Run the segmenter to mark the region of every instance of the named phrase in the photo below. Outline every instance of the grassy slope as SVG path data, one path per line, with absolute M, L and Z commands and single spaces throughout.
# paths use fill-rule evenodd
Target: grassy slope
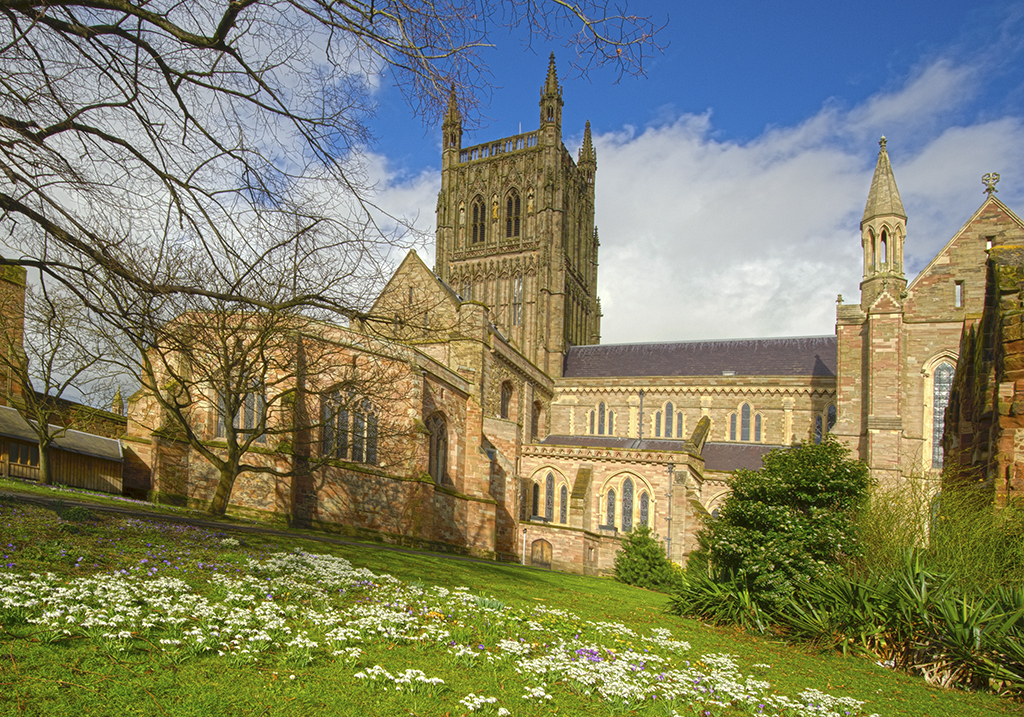
M 779 692 L 793 695 L 808 686 L 869 702 L 867 708 L 882 715 L 949 716 L 1019 713 L 1021 706 L 989 696 L 943 691 L 926 686 L 922 681 L 879 668 L 869 660 L 822 655 L 769 640 L 712 628 L 665 614 L 666 596 L 600 579 L 539 571 L 513 566 L 454 560 L 434 555 L 397 552 L 374 547 L 329 545 L 306 538 L 240 536 L 246 547 L 235 555 L 218 546 L 213 533 L 177 540 L 169 532 L 123 531 L 123 518 L 96 514 L 97 520 L 75 523 L 61 521 L 53 510 L 0 500 L 0 555 L 9 555 L 0 568 L 21 573 L 50 571 L 69 576 L 101 572 L 139 561 L 143 555 L 186 574 L 197 562 L 216 563 L 222 571 L 233 572 L 246 555 L 298 548 L 345 557 L 356 566 L 394 575 L 407 582 L 469 587 L 474 594 L 493 596 L 511 606 L 543 604 L 572 612 L 587 620 L 620 622 L 641 633 L 658 626 L 670 629 L 675 638 L 691 642 L 693 658 L 706 653 L 731 653 L 747 671 L 755 662 L 773 665 L 766 677 Z M 177 661 L 158 651 L 111 652 L 100 641 L 78 638 L 50 643 L 39 640 L 28 629 L 5 626 L 0 647 L 0 714 L 51 715 L 340 715 L 445 714 L 436 700 L 383 695 L 352 679 L 352 666 L 325 658 L 307 665 L 286 661 L 244 665 L 218 657 L 198 657 Z M 494 694 L 501 691 L 508 676 L 487 665 L 447 671 L 419 646 L 378 645 L 368 648 L 365 664 L 381 663 L 393 670 L 412 666 L 454 682 L 461 678 L 480 693 Z M 513 714 L 616 714 L 563 703 L 544 709 L 525 704 Z M 451 714 L 465 713 L 457 704 Z

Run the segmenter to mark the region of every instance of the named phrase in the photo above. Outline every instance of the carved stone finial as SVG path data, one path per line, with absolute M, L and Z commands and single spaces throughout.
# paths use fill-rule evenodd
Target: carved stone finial
M 838 305 L 843 305 L 844 302 L 842 294 L 838 294 L 837 296 L 836 303 Z
M 998 191 L 995 187 L 1001 176 L 997 173 L 986 173 L 982 178 L 982 180 L 985 185 L 985 193 L 990 196 Z
M 885 136 L 882 136 L 879 141 L 879 144 L 881 151 L 886 151 L 887 140 Z

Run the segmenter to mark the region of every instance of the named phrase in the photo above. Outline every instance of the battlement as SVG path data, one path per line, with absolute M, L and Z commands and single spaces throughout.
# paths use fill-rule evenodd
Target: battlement
M 538 146 L 538 130 L 478 145 L 461 150 L 459 154 L 459 163 L 463 163 L 483 159 L 492 158 L 502 154 L 532 149 Z

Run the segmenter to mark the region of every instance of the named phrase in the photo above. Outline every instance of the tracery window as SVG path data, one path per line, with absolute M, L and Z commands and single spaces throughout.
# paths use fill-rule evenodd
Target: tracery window
M 487 218 L 486 206 L 482 197 L 478 195 L 473 200 L 471 208 L 471 241 L 473 244 L 480 243 L 485 241 L 485 230 Z
M 944 361 L 933 371 L 933 392 L 932 447 L 932 468 L 941 468 L 943 464 L 943 457 L 942 440 L 944 429 L 945 414 L 949 401 L 955 369 L 951 363 Z
M 243 433 L 239 438 L 243 441 L 247 439 L 245 434 L 251 434 L 255 432 L 263 421 L 266 413 L 266 402 L 262 391 L 258 385 L 253 385 L 249 393 L 242 397 L 239 408 L 233 419 L 232 424 L 235 429 Z M 225 417 L 228 412 L 226 402 L 223 396 L 219 396 L 217 422 L 216 437 L 221 438 L 226 437 Z M 266 434 L 262 432 L 253 439 L 256 443 L 266 443 Z
M 546 476 L 545 493 L 545 507 L 544 516 L 547 521 L 553 521 L 554 515 L 554 499 L 555 494 L 554 487 L 554 475 L 550 472 Z
M 512 189 L 507 197 L 506 218 L 506 238 L 520 237 L 521 200 L 517 189 Z
M 649 527 L 649 496 L 647 492 L 644 492 L 640 494 L 639 526 Z
M 377 461 L 377 435 L 378 429 L 376 413 L 369 400 L 364 399 L 360 404 L 359 409 L 352 414 L 351 443 L 352 461 L 363 462 L 376 465 Z
M 349 412 L 340 392 L 336 391 L 325 396 L 321 403 L 321 457 L 347 460 L 349 452 Z
M 568 493 L 567 486 L 563 484 L 560 490 L 560 516 L 559 522 L 562 524 L 567 524 Z
M 628 478 L 623 482 L 622 497 L 622 528 L 623 532 L 628 532 L 632 530 L 633 526 L 633 494 L 634 488 L 633 481 Z
M 442 413 L 435 413 L 428 420 L 426 425 L 430 435 L 430 439 L 428 454 L 428 473 L 437 484 L 447 484 L 451 482 L 447 473 L 448 447 L 448 431 L 446 421 Z
M 744 442 L 761 442 L 762 438 L 763 417 L 760 413 L 756 413 L 749 403 L 743 402 L 737 411 L 730 414 L 729 419 L 729 440 Z
M 614 490 L 609 490 L 606 499 L 606 526 L 613 528 L 615 527 L 616 504 L 616 495 Z

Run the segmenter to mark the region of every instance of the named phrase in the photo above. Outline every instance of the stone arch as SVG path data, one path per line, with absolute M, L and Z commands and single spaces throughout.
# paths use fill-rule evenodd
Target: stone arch
M 527 495 L 530 503 L 523 502 L 529 509 L 526 519 L 541 518 L 550 520 L 554 522 L 555 518 L 560 518 L 562 514 L 562 490 L 564 486 L 567 499 L 571 500 L 572 487 L 566 477 L 556 466 L 550 464 L 541 467 L 534 472 L 527 481 Z M 551 476 L 551 491 L 553 499 L 550 512 L 551 516 L 547 515 L 548 480 Z M 564 512 L 568 516 L 570 506 L 566 505 Z
M 623 470 L 604 480 L 597 494 L 599 525 L 608 527 L 609 503 L 609 495 L 614 494 L 614 503 L 615 529 L 624 531 L 640 525 L 641 497 L 646 494 L 648 498 L 648 511 L 649 525 L 653 526 L 657 496 L 650 481 L 635 471 Z

